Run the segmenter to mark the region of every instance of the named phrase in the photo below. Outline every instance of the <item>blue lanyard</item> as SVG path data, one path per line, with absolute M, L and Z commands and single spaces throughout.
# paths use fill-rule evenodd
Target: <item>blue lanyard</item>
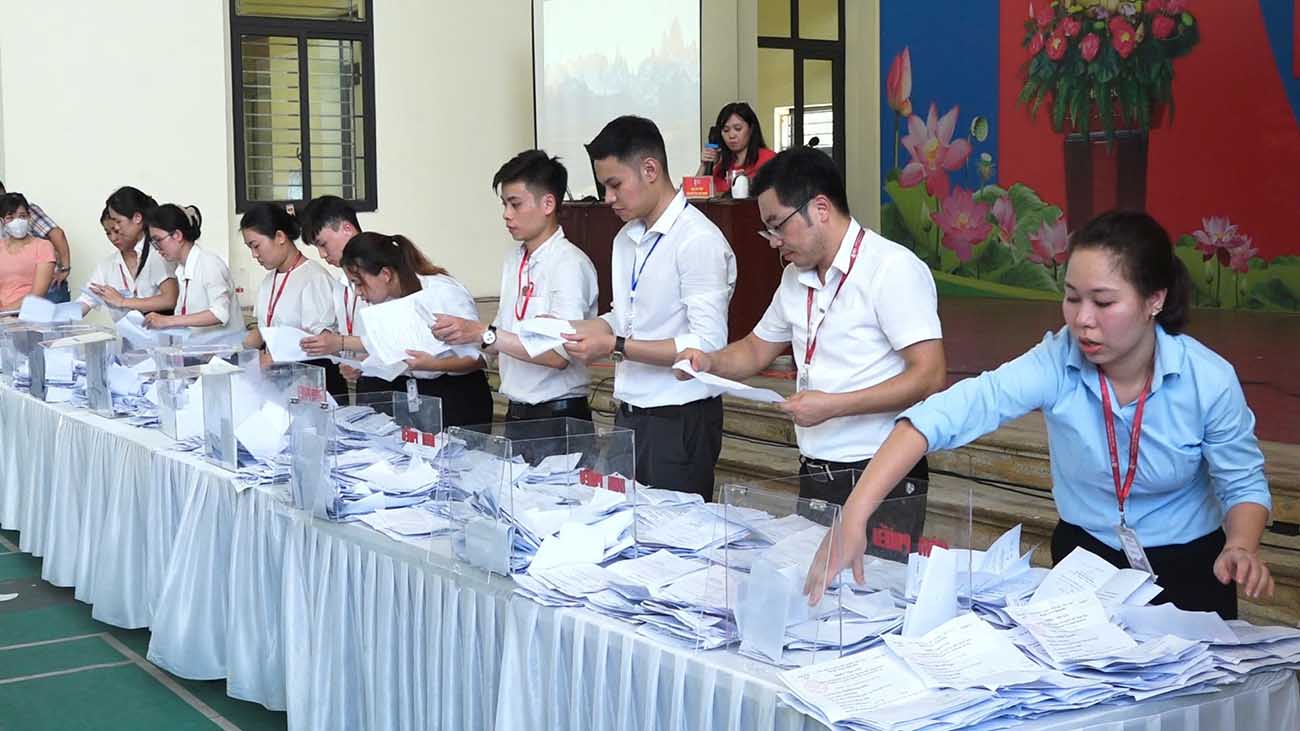
M 640 267 L 636 267 L 636 255 L 634 247 L 634 259 L 630 281 L 630 297 L 635 300 L 636 293 L 642 273 L 649 259 L 656 249 L 664 234 L 660 231 L 657 237 L 646 256 L 642 261 Z

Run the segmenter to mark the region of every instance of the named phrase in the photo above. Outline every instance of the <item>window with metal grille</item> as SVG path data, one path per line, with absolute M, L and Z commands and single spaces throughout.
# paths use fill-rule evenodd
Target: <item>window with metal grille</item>
M 339 195 L 360 210 L 376 209 L 374 103 L 373 0 L 231 0 L 231 13 L 236 196 L 237 211 L 259 202 L 301 203 L 324 194 Z

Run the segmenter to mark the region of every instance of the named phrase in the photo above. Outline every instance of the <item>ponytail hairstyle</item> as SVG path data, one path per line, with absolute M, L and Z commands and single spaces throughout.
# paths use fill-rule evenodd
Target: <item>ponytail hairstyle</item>
M 105 206 L 110 212 L 114 212 L 128 219 L 132 218 L 137 214 L 143 216 L 150 210 L 159 206 L 154 198 L 131 186 L 122 186 L 115 191 L 106 199 Z
M 386 267 L 398 275 L 403 297 L 421 291 L 422 286 L 417 276 L 447 274 L 446 270 L 431 263 L 408 238 L 401 235 L 389 235 L 370 232 L 363 232 L 353 237 L 346 246 L 340 260 L 340 266 L 349 273 L 376 276 Z
M 273 240 L 277 232 L 283 232 L 291 245 L 300 235 L 301 231 L 297 218 L 282 205 L 275 203 L 260 203 L 254 205 L 245 213 L 240 222 L 240 230 L 252 230 Z
M 188 241 L 192 244 L 200 238 L 202 217 L 198 207 L 191 205 L 183 208 L 173 203 L 169 203 L 149 209 L 144 215 L 143 221 L 147 231 L 148 227 L 161 229 L 169 233 L 179 231 L 183 240 Z M 143 249 L 137 267 L 136 277 L 142 273 L 152 246 L 146 245 Z
M 1173 244 L 1166 230 L 1148 213 L 1134 211 L 1109 211 L 1096 216 L 1071 235 L 1067 256 L 1084 249 L 1098 249 L 1108 251 L 1119 263 L 1121 272 L 1144 299 L 1161 290 L 1167 291 L 1164 304 L 1155 319 L 1168 333 L 1176 335 L 1184 331 L 1189 321 L 1194 285 L 1185 264 L 1174 253 Z

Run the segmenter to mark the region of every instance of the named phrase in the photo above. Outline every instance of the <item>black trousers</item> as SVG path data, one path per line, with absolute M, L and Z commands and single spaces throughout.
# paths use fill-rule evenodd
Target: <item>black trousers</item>
M 923 457 L 900 484 L 891 491 L 884 502 L 873 512 L 867 523 L 868 543 L 867 555 L 905 563 L 910 553 L 920 549 L 923 536 L 928 498 L 928 461 Z M 843 506 L 870 460 L 846 463 L 800 458 L 800 497 L 826 501 Z
M 713 499 L 715 468 L 722 444 L 723 406 L 719 396 L 676 406 L 668 406 L 643 409 L 621 404 L 615 416 L 615 426 L 631 429 L 635 436 L 636 480 L 644 485 L 699 494 L 707 501 Z
M 1144 548 L 1163 591 L 1153 600 L 1153 604 L 1171 603 L 1185 611 L 1216 611 L 1223 619 L 1235 619 L 1238 615 L 1236 583 L 1221 584 L 1213 574 L 1213 565 L 1225 545 L 1226 537 L 1223 529 L 1219 529 L 1188 543 Z M 1053 563 L 1059 562 L 1078 546 L 1098 555 L 1116 567 L 1127 568 L 1129 564 L 1124 553 L 1105 544 L 1080 527 L 1060 520 L 1053 531 L 1051 546 Z
M 415 378 L 418 392 L 423 395 L 441 398 L 443 427 L 491 424 L 493 413 L 492 397 L 485 371 L 478 370 L 460 376 L 446 375 L 431 379 Z M 386 390 L 393 390 L 404 393 L 409 376 L 403 376 L 394 380 Z
M 570 447 L 565 439 L 559 438 L 581 434 L 595 434 L 595 426 L 591 422 L 591 411 L 586 397 L 575 397 L 529 405 L 513 401 L 508 403 L 503 431 L 505 436 L 512 440 L 515 453 L 534 465 L 549 456 L 568 453 Z M 556 421 L 565 418 L 580 420 L 580 424 L 563 424 Z

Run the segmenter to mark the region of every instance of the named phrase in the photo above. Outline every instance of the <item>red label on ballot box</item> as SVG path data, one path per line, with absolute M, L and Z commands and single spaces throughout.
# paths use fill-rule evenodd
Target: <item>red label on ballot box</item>
M 405 443 L 419 443 L 419 437 L 420 433 L 416 430 L 410 427 L 404 427 L 402 430 L 402 441 Z
M 710 176 L 687 176 L 683 178 L 682 189 L 684 196 L 689 199 L 707 199 L 713 197 L 713 178 Z

